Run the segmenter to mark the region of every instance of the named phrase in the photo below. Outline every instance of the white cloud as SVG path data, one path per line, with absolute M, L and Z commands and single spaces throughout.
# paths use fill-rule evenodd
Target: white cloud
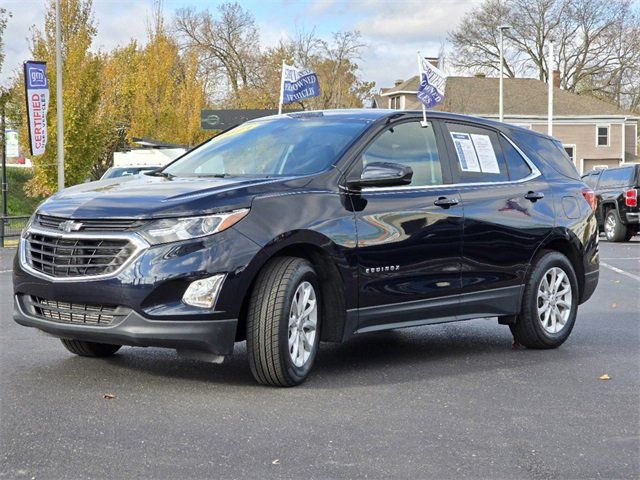
M 358 21 L 357 28 L 369 37 L 384 40 L 391 40 L 395 42 L 414 42 L 437 41 L 445 39 L 449 30 L 456 25 L 463 15 L 475 5 L 478 1 L 458 0 L 451 0 L 440 2 L 418 2 L 406 1 L 400 6 L 394 3 L 388 4 L 383 8 L 376 9 L 378 13 Z

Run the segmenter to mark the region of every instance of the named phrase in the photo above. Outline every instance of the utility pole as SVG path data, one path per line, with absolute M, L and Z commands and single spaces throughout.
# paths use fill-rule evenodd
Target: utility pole
M 553 132 L 553 88 L 553 77 L 554 49 L 554 42 L 550 41 L 549 45 L 548 54 L 547 66 L 548 74 L 548 135 L 552 136 Z
M 65 185 L 64 172 L 64 141 L 63 108 L 63 88 L 61 37 L 61 23 L 60 0 L 56 0 L 55 4 L 56 10 L 56 96 L 57 106 L 56 110 L 57 116 L 57 155 L 58 177 L 58 191 L 63 190 Z
M 511 27 L 507 25 L 499 25 L 498 29 L 500 33 L 500 68 L 499 91 L 499 121 L 502 122 L 504 121 L 504 32 Z

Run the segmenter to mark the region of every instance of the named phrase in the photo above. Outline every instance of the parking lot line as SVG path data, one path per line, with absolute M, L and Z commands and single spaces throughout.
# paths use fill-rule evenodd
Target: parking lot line
M 640 281 L 640 276 L 636 275 L 613 266 L 603 262 L 600 262 L 600 265 L 613 271 L 622 275 L 624 275 L 635 280 Z
M 0 274 L 9 273 L 13 272 L 11 271 L 13 270 L 0 270 Z

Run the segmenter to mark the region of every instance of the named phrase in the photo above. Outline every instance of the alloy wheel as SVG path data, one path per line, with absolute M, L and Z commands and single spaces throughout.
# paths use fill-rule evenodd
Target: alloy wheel
M 547 333 L 556 334 L 564 328 L 571 314 L 572 302 L 572 289 L 569 277 L 565 271 L 558 267 L 551 267 L 544 275 L 539 285 L 537 299 L 537 306 L 538 318 L 543 328 Z
M 288 333 L 288 346 L 291 359 L 296 367 L 303 367 L 312 354 L 316 341 L 317 325 L 317 314 L 318 314 L 316 293 L 311 283 L 307 281 L 303 281 L 296 289 L 291 306 L 289 318 Z
M 615 233 L 616 223 L 616 219 L 614 214 L 610 214 L 606 217 L 604 226 L 606 238 L 609 239 L 613 238 L 613 237 Z

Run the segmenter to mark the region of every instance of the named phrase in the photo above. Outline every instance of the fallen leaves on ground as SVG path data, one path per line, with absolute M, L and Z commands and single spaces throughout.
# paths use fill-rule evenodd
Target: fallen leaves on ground
M 273 466 L 274 465 L 278 465 L 280 464 L 280 460 L 278 459 L 276 459 L 272 461 Z
M 609 380 L 612 378 L 607 374 L 606 373 L 602 375 L 599 378 L 599 380 Z
M 103 393 L 103 398 L 106 399 L 115 399 L 116 397 L 116 395 L 111 393 L 105 393 L 104 395 Z

